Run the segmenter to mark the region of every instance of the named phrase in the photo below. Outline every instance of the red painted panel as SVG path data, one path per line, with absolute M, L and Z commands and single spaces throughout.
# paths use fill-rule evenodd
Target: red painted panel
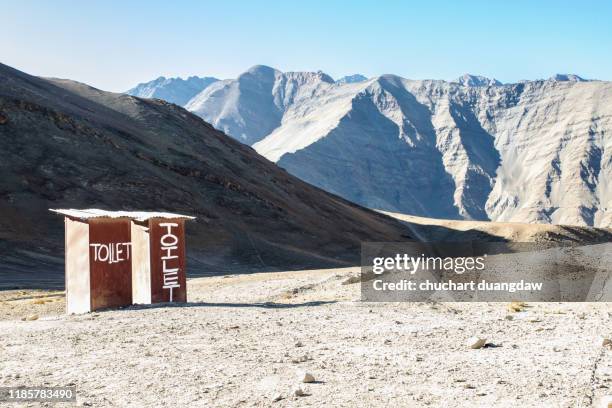
M 184 219 L 150 219 L 149 224 L 150 250 L 151 262 L 151 288 L 152 294 L 151 299 L 152 303 L 167 302 L 186 302 L 186 270 L 185 247 Z
M 115 219 L 97 218 L 89 221 L 89 235 L 90 267 L 91 279 L 90 283 L 91 289 L 91 310 L 103 308 L 131 305 L 132 301 L 131 256 L 131 228 L 129 219 Z

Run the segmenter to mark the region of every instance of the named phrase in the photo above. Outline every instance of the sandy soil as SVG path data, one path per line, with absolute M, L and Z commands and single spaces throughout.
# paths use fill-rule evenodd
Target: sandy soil
M 612 229 L 608 228 L 546 224 L 509 222 L 497 222 L 454 220 L 427 218 L 398 213 L 379 211 L 384 214 L 404 222 L 417 239 L 425 241 L 456 241 L 475 240 L 479 241 L 504 240 L 515 242 L 539 242 L 543 241 L 566 242 L 610 242 L 612 238 Z
M 602 346 L 599 337 L 612 335 L 612 306 L 608 304 L 530 304 L 521 311 L 509 311 L 506 303 L 475 304 L 365 303 L 359 301 L 359 283 L 345 284 L 357 269 L 341 269 L 259 274 L 189 280 L 189 304 L 176 306 L 138 307 L 73 316 L 62 315 L 61 292 L 0 291 L 0 386 L 27 385 L 77 385 L 79 405 L 130 407 L 188 406 L 201 407 L 265 407 L 269 406 L 400 407 L 590 407 L 603 395 L 612 394 L 612 349 Z M 487 347 L 477 350 L 468 349 L 464 341 L 475 334 L 487 337 Z M 305 370 L 315 376 L 315 383 L 301 384 L 297 374 Z M 301 386 L 306 396 L 292 396 L 294 387 Z M 20 320 L 35 313 L 39 320 Z

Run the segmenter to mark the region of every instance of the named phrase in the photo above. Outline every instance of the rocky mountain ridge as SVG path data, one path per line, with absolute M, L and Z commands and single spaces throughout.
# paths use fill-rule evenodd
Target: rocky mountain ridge
M 144 83 L 139 84 L 133 88 L 125 92 L 130 95 L 146 98 L 153 98 L 162 99 L 178 105 L 183 106 L 197 94 L 213 83 L 219 81 L 216 77 L 203 77 L 191 76 L 186 79 L 178 78 L 168 78 L 161 76 L 154 80 Z
M 587 81 L 576 75 L 557 74 L 549 79 L 506 84 L 493 79 L 466 74 L 457 81 L 427 80 L 410 80 L 394 75 L 385 75 L 354 83 L 338 83 L 322 73 L 283 73 L 268 67 L 256 66 L 235 80 L 222 81 L 204 90 L 187 104 L 187 108 L 235 138 L 254 147 L 258 152 L 304 180 L 360 204 L 373 208 L 437 218 L 549 223 L 604 226 L 612 226 L 612 191 L 609 187 L 612 176 L 612 84 L 604 81 Z

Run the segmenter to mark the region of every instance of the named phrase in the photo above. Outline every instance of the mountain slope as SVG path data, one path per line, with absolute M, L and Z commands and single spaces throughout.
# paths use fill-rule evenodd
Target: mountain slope
M 612 225 L 612 192 L 608 187 L 612 179 L 612 84 L 606 82 L 540 81 L 502 86 L 463 86 L 442 81 L 410 81 L 394 76 L 382 76 L 350 89 L 337 89 L 304 105 L 292 107 L 285 114 L 282 125 L 254 146 L 257 151 L 307 181 L 366 206 L 430 217 L 608 226 Z
M 189 268 L 191 274 L 231 271 L 264 270 L 358 263 L 361 240 L 406 240 L 407 229 L 400 222 L 355 205 L 300 181 L 257 154 L 251 148 L 231 139 L 180 107 L 155 99 L 144 99 L 101 91 L 73 81 L 39 79 L 0 64 L 0 148 L 4 154 L 0 166 L 0 253 L 3 274 L 13 273 L 24 279 L 57 282 L 63 280 L 63 221 L 47 209 L 66 207 L 95 207 L 118 210 L 164 210 L 195 215 L 197 220 L 187 224 Z
M 280 125 L 285 110 L 290 106 L 303 100 L 307 100 L 333 85 L 333 79 L 327 75 L 322 73 L 282 72 L 266 66 L 259 65 L 253 67 L 234 80 L 225 80 L 214 84 L 197 95 L 185 105 L 186 109 L 200 116 L 214 126 L 244 143 L 251 145 L 262 139 Z
M 212 84 L 220 80 L 212 77 L 202 77 L 192 76 L 186 79 L 178 78 L 166 78 L 162 76 L 154 80 L 144 83 L 139 84 L 126 92 L 127 94 L 144 98 L 153 98 L 162 99 L 181 106 L 185 105 L 189 100 Z
M 226 81 L 218 92 L 210 88 L 197 96 L 187 107 L 239 140 L 252 145 L 260 153 L 309 183 L 368 207 L 438 218 L 551 223 L 604 226 L 612 226 L 612 192 L 608 187 L 611 177 L 612 83 L 600 81 L 586 81 L 575 75 L 557 75 L 546 81 L 531 81 L 503 85 L 497 80 L 467 74 L 453 82 L 431 80 L 415 81 L 389 75 L 353 83 L 329 83 L 321 73 L 282 73 L 267 67 L 266 79 L 252 73 L 262 71 L 256 67 L 236 80 Z M 295 86 L 294 98 L 279 99 L 282 80 L 287 75 L 312 79 Z M 240 92 L 241 83 L 246 81 L 256 93 Z

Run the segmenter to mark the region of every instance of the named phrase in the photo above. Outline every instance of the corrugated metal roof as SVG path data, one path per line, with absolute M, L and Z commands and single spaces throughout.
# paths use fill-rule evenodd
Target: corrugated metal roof
M 129 218 L 138 221 L 146 221 L 153 218 L 157 218 L 174 219 L 178 218 L 187 219 L 195 219 L 195 217 L 184 215 L 171 213 L 159 212 L 126 211 L 110 211 L 98 209 L 50 209 L 50 211 L 74 218 L 82 219 L 103 218 Z

